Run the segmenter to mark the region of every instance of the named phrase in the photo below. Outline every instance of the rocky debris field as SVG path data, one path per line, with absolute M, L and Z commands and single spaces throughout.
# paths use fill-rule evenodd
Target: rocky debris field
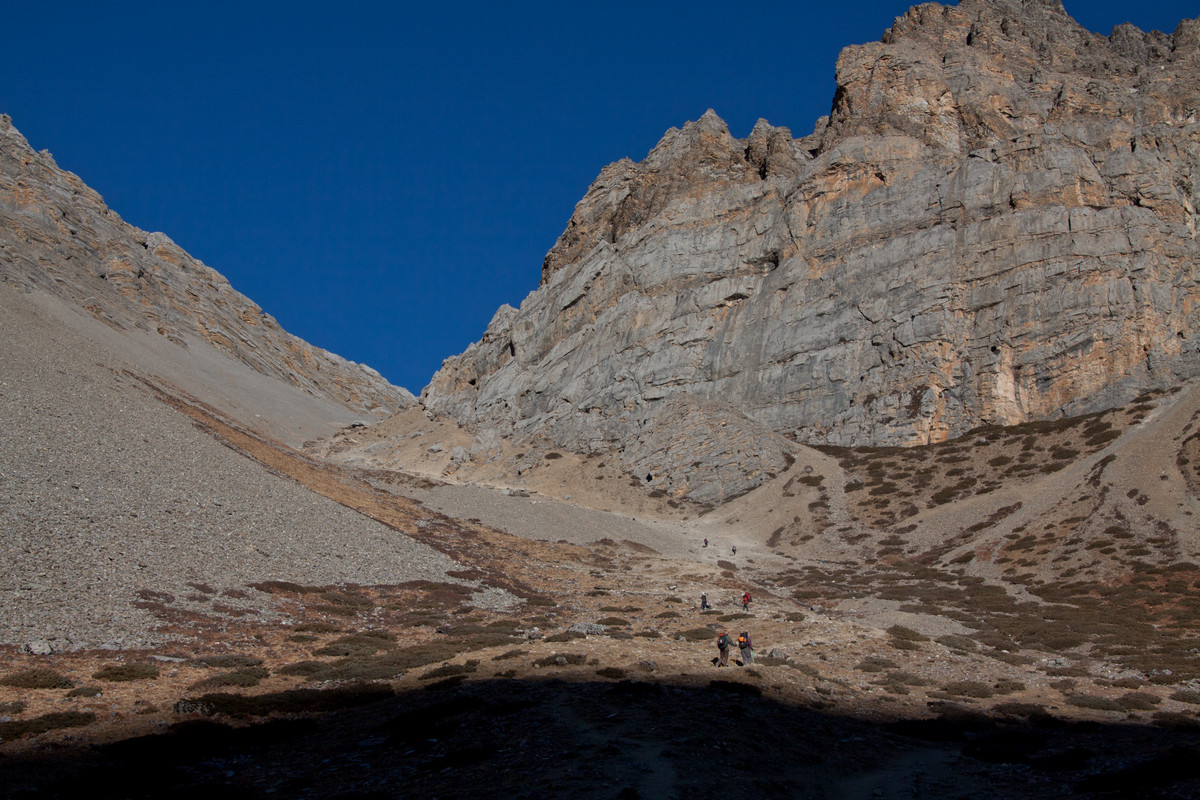
M 80 651 L 49 656 L 9 653 L 0 687 L 4 797 L 74 796 L 82 784 L 96 797 L 151 797 L 181 786 L 236 796 L 389 796 L 416 782 L 434 796 L 710 797 L 714 780 L 800 797 L 997 797 L 1106 796 L 1115 789 L 1146 790 L 1155 797 L 1193 797 L 1198 784 L 1186 764 L 1197 743 L 1199 693 L 1171 681 L 1133 677 L 1044 652 L 992 650 L 959 633 L 932 637 L 898 623 L 885 629 L 859 623 L 833 601 L 820 611 L 754 586 L 748 611 L 738 601 L 746 581 L 664 560 L 640 546 L 600 541 L 589 547 L 513 541 L 516 560 L 492 565 L 481 548 L 467 559 L 485 582 L 491 569 L 534 582 L 538 591 L 511 608 L 479 607 L 461 583 L 414 582 L 401 586 L 311 586 L 280 582 L 258 587 L 276 596 L 291 622 L 285 625 L 241 620 L 218 631 L 201 627 L 169 647 L 115 652 Z M 750 631 L 755 641 L 755 660 L 714 667 L 716 633 Z M 702 589 L 716 608 L 702 612 L 696 603 Z
M 554 499 L 496 493 L 469 503 L 478 516 L 501 514 L 518 529 L 509 502 L 529 503 L 527 527 L 511 531 L 429 509 L 408 495 L 453 489 L 413 474 L 392 479 L 319 462 L 240 427 L 185 397 L 161 395 L 183 417 L 274 478 L 335 502 L 445 560 L 442 574 L 383 581 L 317 580 L 264 572 L 253 580 L 193 581 L 178 595 L 129 592 L 122 600 L 141 614 L 154 645 L 37 654 L 15 645 L 5 649 L 0 680 L 0 784 L 6 797 L 73 797 L 84 784 L 95 797 L 152 797 L 184 787 L 234 796 L 388 797 L 415 785 L 433 796 L 707 797 L 720 785 L 804 797 L 1194 796 L 1200 787 L 1188 766 L 1200 741 L 1200 678 L 1190 617 L 1155 617 L 1182 604 L 1200 576 L 1148 560 L 1133 581 L 1085 576 L 1052 598 L 1035 581 L 1004 583 L 1003 561 L 984 579 L 979 557 L 964 562 L 942 547 L 934 560 L 885 551 L 894 527 L 871 528 L 851 500 L 836 501 L 815 470 L 780 476 L 773 499 L 737 502 L 690 520 L 657 551 L 641 522 L 637 538 L 560 536 Z M 829 510 L 814 508 L 835 559 L 798 558 L 802 549 L 750 522 L 769 519 L 790 480 L 796 502 L 817 502 L 824 486 Z M 1152 436 L 1144 427 L 1188 415 L 1178 399 L 1121 417 L 1120 432 Z M 716 635 L 749 631 L 755 643 L 755 661 L 716 667 Z M 195 614 L 228 598 L 271 608 L 271 614 Z M 595 513 L 595 533 L 630 530 L 628 515 Z M 833 523 L 847 518 L 869 536 L 849 543 Z M 1114 619 L 1105 591 L 1122 586 L 1123 615 Z M 1030 487 L 1017 486 L 1031 506 L 1039 501 Z M 1061 480 L 1065 468 L 1042 474 L 1040 480 Z M 854 483 L 855 464 L 836 483 Z M 974 531 L 986 538 L 1002 520 Z M 1071 500 L 1055 485 L 1056 503 Z M 699 609 L 701 591 L 714 608 Z
M 1200 626 L 1193 595 L 1200 582 L 1194 526 L 1199 394 L 1194 387 L 1149 395 L 1109 412 L 1034 426 L 980 430 L 945 444 L 913 449 L 797 450 L 795 459 L 763 487 L 715 507 L 682 502 L 603 459 L 500 441 L 485 449 L 446 422 L 409 410 L 373 429 L 356 426 L 299 452 L 165 382 L 140 373 L 7 294 L 0 399 L 14 434 L 1 439 L 6 561 L 0 620 L 0 796 L 135 797 L 188 791 L 246 796 L 390 796 L 416 784 L 433 796 L 705 797 L 717 780 L 753 791 L 819 797 L 1195 795 L 1200 788 L 1190 770 L 1200 728 Z M 716 635 L 748 631 L 756 644 L 754 663 L 714 666 Z
M 247 589 L 247 584 L 265 580 L 398 582 L 416 579 L 443 580 L 453 561 L 382 524 L 266 470 L 197 429 L 190 420 L 162 403 L 147 384 L 105 349 L 78 338 L 22 300 L 8 285 L 0 285 L 0 414 L 7 428 L 0 440 L 0 561 L 5 565 L 0 574 L 0 642 L 41 652 L 94 648 L 121 649 L 162 644 L 153 610 L 169 598 L 174 613 L 202 618 L 217 627 L 244 616 L 280 617 L 269 595 Z M 195 591 L 196 583 L 212 587 L 208 594 Z

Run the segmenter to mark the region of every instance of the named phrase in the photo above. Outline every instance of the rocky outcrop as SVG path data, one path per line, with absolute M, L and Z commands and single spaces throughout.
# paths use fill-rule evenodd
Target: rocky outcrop
M 605 169 L 583 198 L 543 266 L 541 286 L 517 308 L 501 307 L 480 341 L 445 363 L 421 396 L 427 407 L 476 428 L 494 428 L 519 439 L 541 434 L 580 452 L 626 449 L 669 399 L 684 396 L 726 404 L 775 434 L 806 443 L 903 445 L 943 440 L 985 423 L 1006 424 L 1112 406 L 1145 389 L 1175 383 L 1200 373 L 1196 225 L 1200 184 L 1200 20 L 1185 21 L 1170 35 L 1120 25 L 1108 38 L 1082 29 L 1055 0 L 964 0 L 957 6 L 920 4 L 898 19 L 881 41 L 842 51 L 832 111 L 802 140 L 761 121 L 747 139 L 735 139 L 714 112 L 665 135 L 643 162 L 621 161 Z M 677 427 L 655 434 L 669 446 L 690 436 L 688 416 L 666 414 Z M 703 463 L 683 483 L 707 485 Z
M 0 281 L 45 291 L 80 306 L 118 330 L 151 330 L 184 348 L 209 346 L 259 373 L 359 412 L 386 415 L 416 403 L 411 393 L 387 383 L 376 371 L 315 347 L 283 330 L 272 316 L 234 289 L 221 274 L 190 256 L 162 233 L 148 233 L 126 223 L 74 174 L 59 169 L 48 151 L 34 152 L 6 115 L 0 115 Z

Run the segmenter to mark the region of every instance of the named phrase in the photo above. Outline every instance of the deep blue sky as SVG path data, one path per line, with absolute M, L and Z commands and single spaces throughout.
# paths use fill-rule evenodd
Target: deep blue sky
M 760 116 L 803 136 L 831 105 L 836 55 L 844 45 L 877 40 L 909 3 L 903 0 L 830 3 L 626 2 L 464 2 L 435 4 L 396 2 L 45 2 L 10 3 L 0 46 L 0 107 L 36 149 L 49 149 L 62 167 L 78 174 L 125 220 L 146 230 L 163 231 L 306 340 L 379 370 L 392 381 L 418 393 L 445 359 L 479 338 L 500 303 L 518 304 L 538 283 L 542 259 L 566 225 L 574 206 L 603 166 L 622 157 L 642 159 L 666 130 L 715 109 L 741 138 Z M 1181 18 L 1200 14 L 1195 0 L 1126 2 L 1067 0 L 1066 8 L 1086 27 L 1106 34 L 1121 21 L 1170 32 Z

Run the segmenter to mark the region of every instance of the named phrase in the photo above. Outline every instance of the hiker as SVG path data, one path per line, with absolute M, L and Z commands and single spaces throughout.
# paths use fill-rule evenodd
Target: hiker
M 737 547 L 733 545 L 732 550 L 732 554 L 735 555 L 736 555 L 737 551 Z
M 706 549 L 709 545 L 709 541 L 706 537 L 703 541 L 703 545 Z
M 742 597 L 743 611 L 748 611 L 749 605 L 752 599 L 750 594 L 747 590 Z
M 700 601 L 700 605 L 701 611 L 703 611 L 711 608 L 711 607 L 707 600 L 707 594 L 704 592 L 702 592 Z
M 717 644 L 719 655 L 716 660 L 718 667 L 727 666 L 730 648 L 730 640 L 728 634 L 722 631 L 717 640 Z
M 744 631 L 738 638 L 738 645 L 743 663 L 748 664 L 753 664 L 753 649 L 751 639 L 748 633 Z

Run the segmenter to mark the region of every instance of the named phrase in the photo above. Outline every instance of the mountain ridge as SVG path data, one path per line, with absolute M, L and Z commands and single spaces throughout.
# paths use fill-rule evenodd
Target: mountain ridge
M 1200 784 L 1190 757 L 1200 725 L 1200 380 L 1181 380 L 1101 412 L 974 428 L 965 435 L 908 447 L 808 447 L 744 410 L 734 379 L 707 398 L 678 380 L 677 352 L 745 375 L 773 340 L 737 344 L 731 337 L 751 317 L 766 335 L 782 328 L 753 304 L 803 293 L 825 314 L 804 335 L 833 347 L 856 326 L 877 326 L 881 338 L 868 380 L 919 378 L 911 347 L 938 366 L 928 340 L 967 308 L 1010 309 L 1010 363 L 1078 383 L 1113 372 L 1080 334 L 1024 352 L 1065 313 L 1107 331 L 1097 298 L 1164 317 L 1134 320 L 1152 333 L 1179 314 L 1179 365 L 1164 342 L 1152 340 L 1147 382 L 1170 383 L 1190 367 L 1192 254 L 1186 239 L 1154 240 L 1185 229 L 1195 188 L 1174 184 L 1172 146 L 1190 157 L 1195 127 L 1184 118 L 1138 131 L 1136 148 L 1095 152 L 1064 146 L 1063 120 L 1084 134 L 1115 129 L 1064 110 L 1053 131 L 963 154 L 946 149 L 946 117 L 927 105 L 885 135 L 801 139 L 763 123 L 738 141 L 713 112 L 668 134 L 652 162 L 611 166 L 529 307 L 502 309 L 473 357 L 546 366 L 528 403 L 553 423 L 491 426 L 485 413 L 473 433 L 412 403 L 373 424 L 371 383 L 339 387 L 340 364 L 272 332 L 251 304 L 159 237 L 122 226 L 93 193 L 24 148 L 39 175 L 0 166 L 0 475 L 0 797 L 312 796 L 395 796 L 416 786 L 441 797 L 710 797 L 715 774 L 734 777 L 740 790 L 787 796 L 1198 797 Z M 958 259 L 956 293 L 878 255 L 892 241 L 900 259 L 918 253 L 924 237 L 950 254 L 991 253 L 988 269 Z M 918 380 L 894 398 L 847 395 L 876 426 L 895 408 L 897 430 L 938 405 L 939 391 Z M 959 11 L 919 6 L 933 32 L 962 46 L 1004 33 L 1002 16 L 973 30 Z M 758 652 L 718 667 L 717 634 L 751 634 Z M 919 98 L 932 83 L 879 69 L 874 86 Z M 465 382 L 502 412 L 504 398 L 487 371 L 459 375 Z M 1033 10 L 1062 25 L 1054 2 L 991 2 L 962 8 Z M 585 455 L 546 437 L 579 432 L 575 410 L 591 416 Z M 713 736 L 713 711 L 736 707 L 738 735 Z M 609 372 L 586 346 L 629 353 L 623 372 Z M 827 332 L 838 299 L 859 287 L 865 292 Z M 896 315 L 923 296 L 944 314 Z M 873 96 L 850 69 L 845 98 Z M 574 364 L 597 379 L 575 395 Z M 827 352 L 825 371 L 860 377 Z M 1124 397 L 1144 380 L 1140 373 L 1106 397 Z M 996 274 L 1010 282 L 969 289 Z
M 234 289 L 220 273 L 190 256 L 164 233 L 144 231 L 126 223 L 104 203 L 103 198 L 75 175 L 60 169 L 48 151 L 35 152 L 6 115 L 0 115 L 0 280 L 47 304 L 61 303 L 84 312 L 103 327 L 98 329 L 75 317 L 73 324 L 89 328 L 85 336 L 104 339 L 134 362 L 154 363 L 153 370 L 182 382 L 198 395 L 238 390 L 237 403 L 246 406 L 246 421 L 269 418 L 264 405 L 253 398 L 259 394 L 314 422 L 308 436 L 323 435 L 355 417 L 381 418 L 416 403 L 410 393 L 387 382 L 378 372 L 312 345 L 283 330 L 259 305 Z M 195 381 L 200 364 L 204 364 L 210 377 Z M 74 318 L 64 309 L 64 319 Z
M 1109 38 L 1085 31 L 1056 4 L 980 0 L 955 7 L 921 4 L 900 17 L 879 43 L 847 47 L 839 58 L 832 113 L 801 139 L 761 121 L 745 140 L 735 139 L 715 112 L 667 133 L 641 163 L 623 160 L 603 169 L 543 264 L 541 286 L 516 308 L 501 307 L 479 341 L 446 362 L 420 396 L 427 408 L 476 430 L 496 430 L 519 441 L 541 436 L 580 453 L 636 451 L 645 431 L 660 427 L 665 399 L 685 395 L 727 404 L 774 434 L 812 445 L 907 445 L 942 441 L 984 424 L 1008 424 L 1099 410 L 1198 375 L 1196 283 L 1200 84 L 1200 20 L 1185 20 L 1169 35 L 1119 25 Z M 663 486 L 677 496 L 712 501 L 710 475 L 681 453 Z M 746 477 L 730 486 L 734 495 L 762 482 L 756 460 L 747 457 Z M 662 475 L 663 465 L 629 457 L 630 473 Z M 741 444 L 728 442 L 730 457 L 738 460 Z

